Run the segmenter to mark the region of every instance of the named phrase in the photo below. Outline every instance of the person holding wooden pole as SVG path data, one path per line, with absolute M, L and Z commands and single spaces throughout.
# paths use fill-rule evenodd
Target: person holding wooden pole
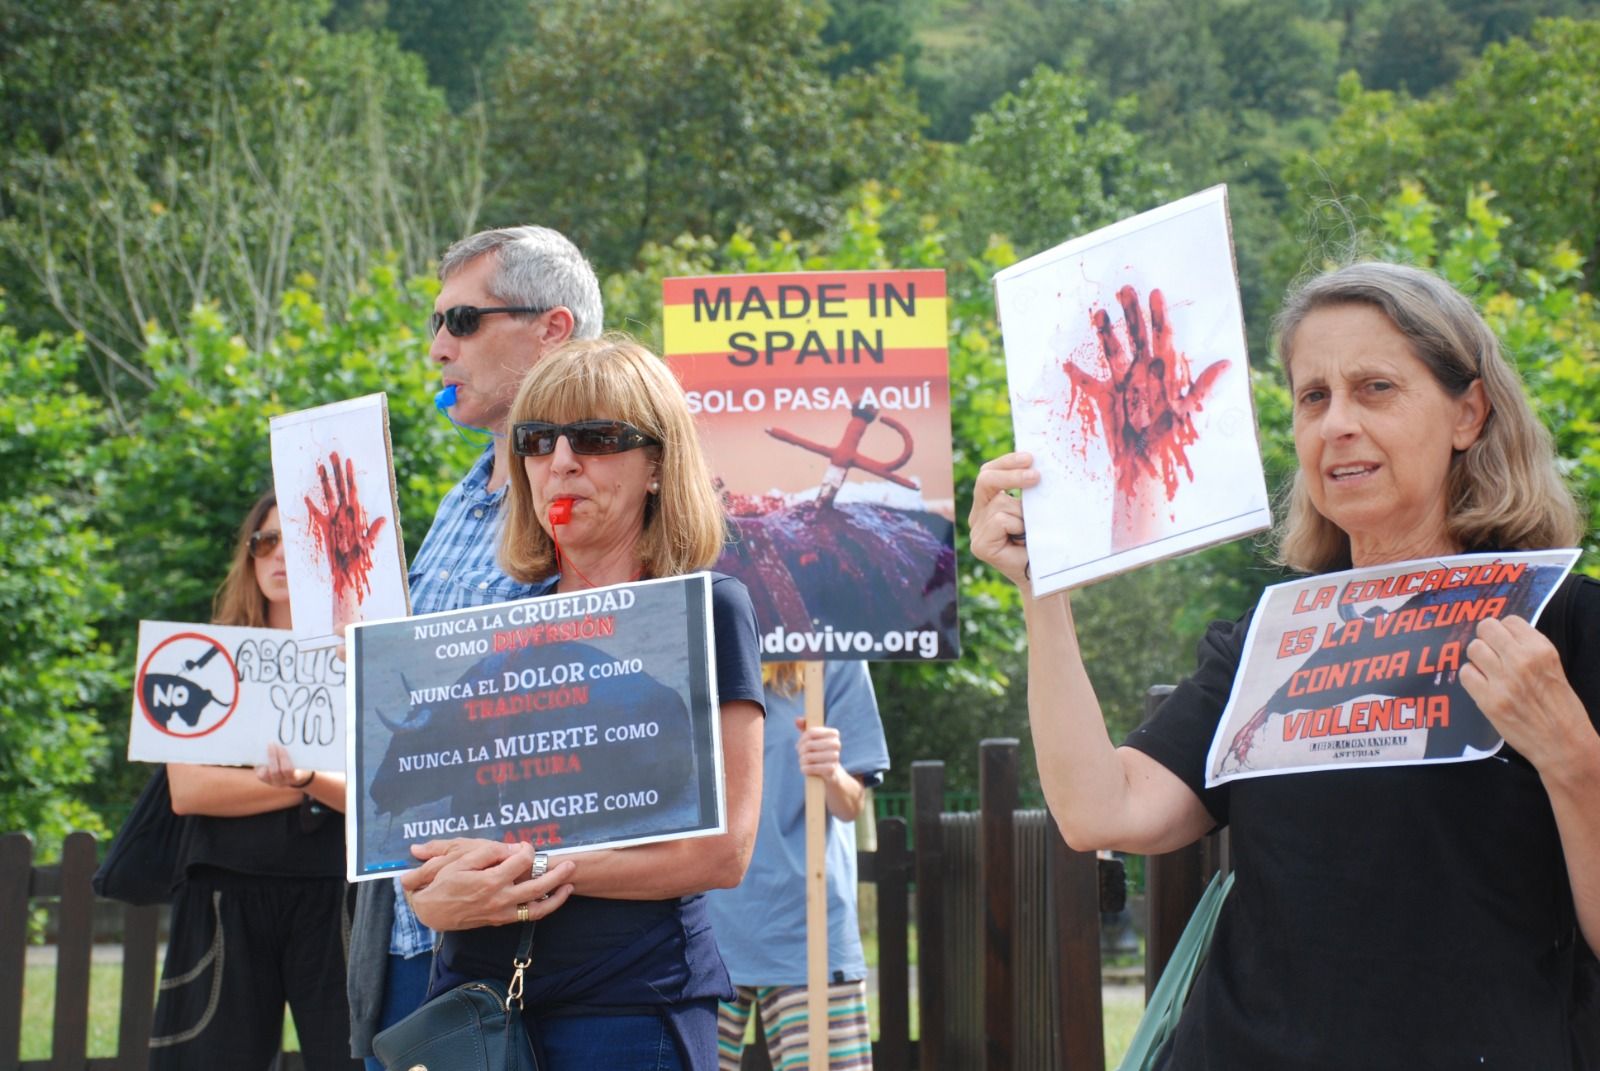
M 871 1041 L 866 1002 L 866 972 L 857 917 L 856 819 L 866 804 L 866 790 L 880 783 L 890 765 L 885 736 L 865 662 L 815 664 L 822 683 L 824 724 L 809 728 L 803 711 L 813 689 L 802 687 L 803 663 L 783 662 L 763 666 L 768 719 L 764 751 L 764 794 L 759 830 L 750 867 L 738 888 L 708 893 L 715 937 L 738 993 L 719 1007 L 719 1071 L 738 1071 L 748 1019 L 757 1005 L 773 1067 L 779 1071 L 814 1066 L 808 1058 L 807 873 L 805 794 L 810 783 L 819 784 L 826 804 L 826 932 L 814 935 L 826 952 L 826 1066 L 832 1071 L 871 1068 Z

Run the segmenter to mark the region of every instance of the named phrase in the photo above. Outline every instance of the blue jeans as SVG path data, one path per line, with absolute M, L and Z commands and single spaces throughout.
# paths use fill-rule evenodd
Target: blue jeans
M 602 1067 L 610 1071 L 685 1071 L 672 1034 L 664 1019 L 653 1015 L 632 1016 L 564 1016 L 539 1020 L 538 1030 L 546 1058 L 542 1071 L 596 1071 Z
M 388 958 L 383 1000 L 378 1027 L 379 1032 L 397 1023 L 426 1002 L 432 956 L 425 953 L 408 958 L 392 954 Z M 364 1062 L 366 1071 L 385 1071 L 381 1062 L 374 1057 L 367 1057 Z

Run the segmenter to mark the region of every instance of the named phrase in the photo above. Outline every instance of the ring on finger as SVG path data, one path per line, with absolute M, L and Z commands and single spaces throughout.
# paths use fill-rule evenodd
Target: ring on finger
M 517 906 L 516 918 L 519 923 L 526 923 L 530 921 L 530 911 L 527 903 L 519 903 Z

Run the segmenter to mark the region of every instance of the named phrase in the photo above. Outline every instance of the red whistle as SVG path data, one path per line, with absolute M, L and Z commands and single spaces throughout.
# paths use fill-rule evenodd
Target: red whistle
M 563 525 L 570 522 L 574 500 L 570 498 L 559 498 L 551 501 L 548 507 L 548 518 L 552 526 Z

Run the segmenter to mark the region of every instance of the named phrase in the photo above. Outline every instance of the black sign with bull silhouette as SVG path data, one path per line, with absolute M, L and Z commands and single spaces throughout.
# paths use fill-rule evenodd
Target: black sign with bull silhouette
M 527 841 L 544 850 L 618 845 L 716 833 L 722 829 L 720 738 L 711 654 L 710 578 L 699 574 L 352 627 L 352 716 L 355 726 L 350 878 L 377 877 L 416 864 L 408 848 L 430 840 L 461 836 Z

